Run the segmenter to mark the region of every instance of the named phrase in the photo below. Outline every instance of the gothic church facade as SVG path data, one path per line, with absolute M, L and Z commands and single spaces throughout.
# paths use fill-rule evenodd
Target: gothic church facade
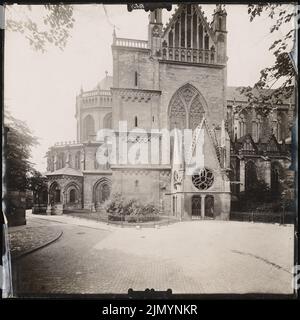
M 280 177 L 290 164 L 290 126 L 293 114 L 293 102 L 285 101 L 269 116 L 265 117 L 256 111 L 246 112 L 236 106 L 247 106 L 247 99 L 235 88 L 227 87 L 227 33 L 226 24 L 227 14 L 224 8 L 218 4 L 210 24 L 200 6 L 193 4 L 180 4 L 167 25 L 163 26 L 161 9 L 157 9 L 149 14 L 148 41 L 118 38 L 114 32 L 112 42 L 113 76 L 106 76 L 93 90 L 80 92 L 76 99 L 77 138 L 75 142 L 59 143 L 49 148 L 47 155 L 47 189 L 44 194 L 45 209 L 48 214 L 60 214 L 69 210 L 101 210 L 102 203 L 109 199 L 113 193 L 122 193 L 125 197 L 134 198 L 157 205 L 162 213 L 182 219 L 205 218 L 228 219 L 233 196 L 236 197 L 247 188 L 253 174 L 273 186 L 279 183 Z M 108 142 L 96 136 L 98 131 L 105 128 L 113 131 L 119 140 L 122 136 L 130 146 L 138 144 L 141 149 L 153 144 L 157 150 L 158 161 L 127 163 L 99 164 L 96 153 Z M 193 129 L 192 144 L 196 142 L 197 130 L 204 132 L 203 165 L 187 175 L 187 159 L 180 156 L 175 163 L 176 147 L 180 139 L 172 136 L 170 146 L 170 164 L 161 160 L 164 149 L 161 133 L 163 129 Z M 128 130 L 134 129 L 134 136 L 120 132 L 120 121 L 126 121 Z M 194 149 L 189 149 L 190 156 L 194 156 Z M 122 152 L 117 147 L 116 154 Z

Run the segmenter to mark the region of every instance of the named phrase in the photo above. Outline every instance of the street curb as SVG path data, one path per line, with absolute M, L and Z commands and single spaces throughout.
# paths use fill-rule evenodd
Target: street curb
M 32 249 L 26 251 L 21 254 L 11 258 L 12 261 L 18 260 L 22 258 L 27 255 L 32 253 L 49 245 L 60 239 L 60 238 L 63 234 L 63 233 L 62 229 L 57 236 L 45 243 L 39 246 Z

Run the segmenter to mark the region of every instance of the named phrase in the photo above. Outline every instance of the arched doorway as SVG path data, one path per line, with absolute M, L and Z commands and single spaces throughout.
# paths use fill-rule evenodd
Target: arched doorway
M 71 189 L 69 195 L 69 203 L 75 203 L 77 197 L 76 196 L 76 191 L 75 189 Z
M 182 130 L 187 128 L 194 129 L 199 125 L 204 116 L 206 107 L 206 103 L 200 92 L 196 88 L 190 84 L 187 84 L 177 90 L 173 96 L 170 102 L 168 111 L 169 119 L 169 126 L 170 130 L 177 128 Z
M 212 218 L 214 218 L 214 197 L 211 195 L 207 195 L 205 198 L 205 217 Z
M 281 165 L 277 162 L 272 162 L 271 165 L 271 192 L 273 197 L 277 198 L 280 194 L 280 188 L 281 190 L 280 181 L 282 169 Z
M 81 187 L 75 182 L 73 181 L 71 182 L 65 186 L 64 191 L 64 195 L 65 203 L 66 207 L 70 209 L 73 208 L 81 208 L 82 204 L 81 203 Z
M 192 196 L 192 219 L 201 219 L 201 196 L 199 195 L 196 195 Z
M 94 186 L 93 195 L 93 200 L 96 209 L 100 208 L 102 203 L 107 200 L 109 199 L 111 191 L 111 182 L 109 179 L 105 178 L 101 178 Z
M 50 204 L 53 205 L 61 202 L 61 190 L 59 184 L 57 182 L 53 182 L 50 186 L 49 191 L 49 196 Z
M 245 167 L 245 190 L 246 192 L 254 188 L 257 181 L 257 174 L 256 167 L 253 161 L 250 160 L 246 162 Z

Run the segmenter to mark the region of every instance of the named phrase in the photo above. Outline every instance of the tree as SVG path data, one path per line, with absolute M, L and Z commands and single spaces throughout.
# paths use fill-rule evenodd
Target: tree
M 40 172 L 34 169 L 30 171 L 32 172 L 31 173 L 27 180 L 27 189 L 31 190 L 33 192 L 34 202 L 38 203 L 39 204 L 40 203 L 40 199 L 43 191 L 47 190 L 47 186 L 46 179 Z
M 5 115 L 5 119 L 4 123 L 6 128 L 8 128 L 7 135 L 7 139 L 5 149 L 5 160 L 6 180 L 6 186 L 8 190 L 21 191 L 25 191 L 28 187 L 28 181 L 29 175 L 36 171 L 33 167 L 33 163 L 29 161 L 31 154 L 31 148 L 38 144 L 38 139 L 33 135 L 31 131 L 28 127 L 26 123 L 13 117 L 10 113 L 6 112 Z
M 74 22 L 73 13 L 73 5 L 68 5 L 59 4 L 55 5 L 44 5 L 44 15 L 36 17 L 35 12 L 36 8 L 30 5 L 22 6 L 6 6 L 6 29 L 9 31 L 19 32 L 23 34 L 30 44 L 35 50 L 45 52 L 47 45 L 52 44 L 63 50 L 66 45 L 67 41 L 70 36 L 70 31 L 73 27 Z
M 281 104 L 283 100 L 291 97 L 295 89 L 295 80 L 297 80 L 297 71 L 288 48 L 292 42 L 295 47 L 296 23 L 295 28 L 291 28 L 282 36 L 273 42 L 269 49 L 273 54 L 275 58 L 275 62 L 274 65 L 267 67 L 260 71 L 260 76 L 257 82 L 255 83 L 254 88 L 248 87 L 241 88 L 241 92 L 248 97 L 249 103 L 248 107 L 258 107 L 266 114 L 272 110 L 277 104 Z M 274 21 L 269 33 L 273 33 L 281 29 L 296 18 L 298 13 L 296 7 L 289 4 L 250 4 L 248 7 L 248 13 L 250 16 L 250 21 L 254 21 L 256 17 L 261 16 L 264 12 L 271 19 Z

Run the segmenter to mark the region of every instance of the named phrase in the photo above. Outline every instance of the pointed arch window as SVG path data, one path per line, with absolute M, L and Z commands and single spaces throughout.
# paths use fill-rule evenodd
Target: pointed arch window
M 135 116 L 134 121 L 134 126 L 137 127 L 138 127 L 138 120 L 137 116 Z
M 241 115 L 240 113 L 239 122 L 239 133 L 238 138 L 239 138 L 245 135 L 246 133 L 246 117 L 244 113 L 242 113 Z
M 173 30 L 171 29 L 168 35 L 168 39 L 169 47 L 173 47 Z
M 185 13 L 184 11 L 181 15 L 181 47 L 185 47 Z
M 179 47 L 179 21 L 177 20 L 175 24 L 175 47 Z
M 193 29 L 192 27 L 193 31 L 193 48 L 196 49 L 197 49 L 197 15 L 195 10 L 193 17 Z
M 198 34 L 199 40 L 198 38 L 198 43 L 199 49 L 203 49 L 203 29 L 202 24 L 199 24 Z
M 207 33 L 206 34 L 204 40 L 204 49 L 207 50 L 209 49 L 209 37 Z

